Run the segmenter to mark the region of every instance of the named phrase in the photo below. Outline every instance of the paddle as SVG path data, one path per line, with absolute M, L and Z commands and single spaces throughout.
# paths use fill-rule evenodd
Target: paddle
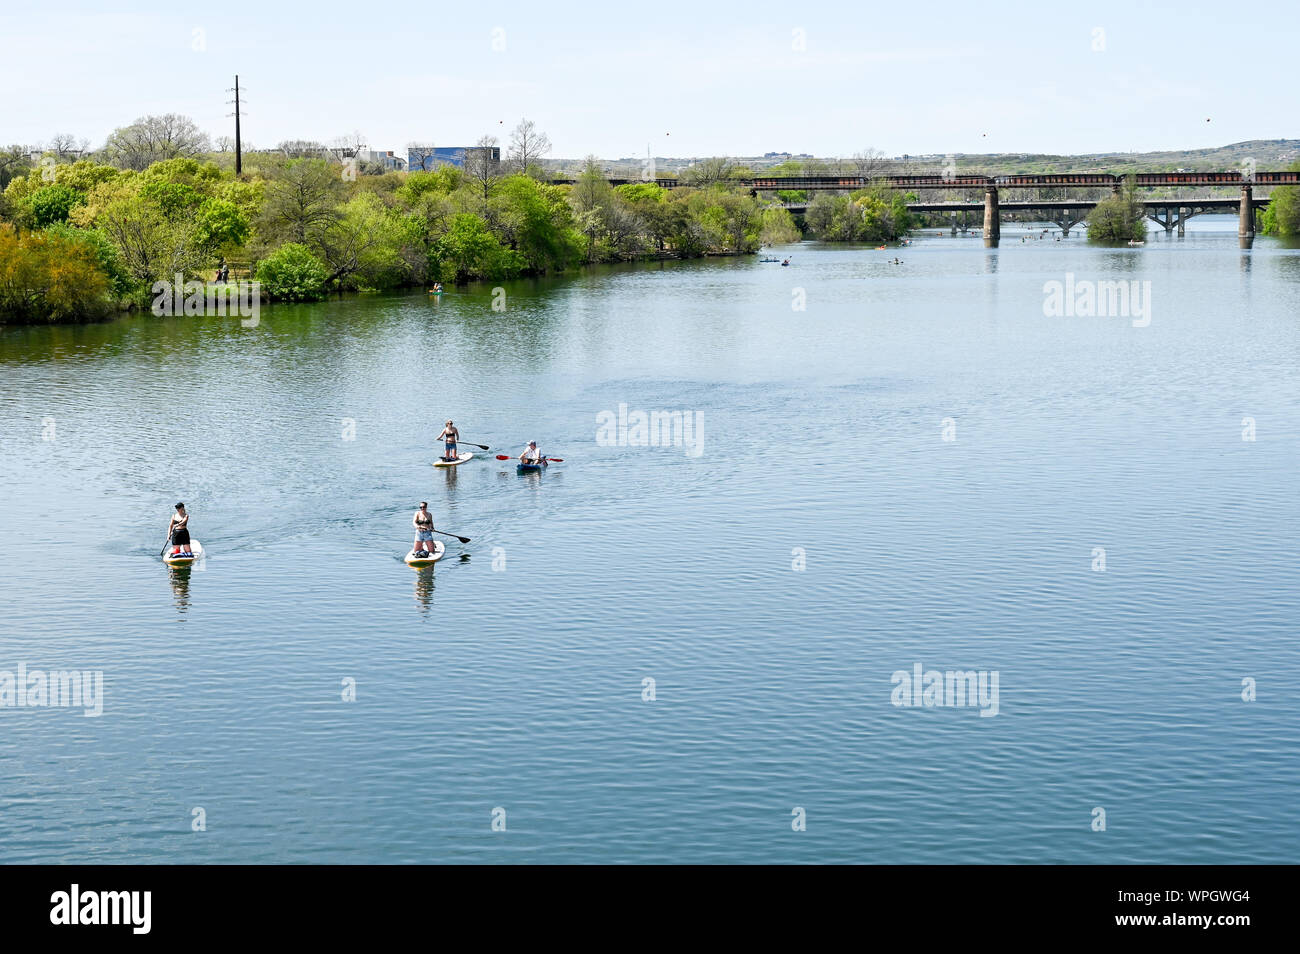
M 445 531 L 433 530 L 434 532 L 450 536 L 456 538 L 462 543 L 469 543 L 471 538 L 456 535 Z
M 515 458 L 508 455 L 499 455 L 496 455 L 496 459 L 501 460 L 514 460 Z M 560 458 L 547 457 L 542 459 L 551 462 L 564 462 L 564 459 Z
M 490 449 L 490 447 L 485 445 L 481 445 L 463 440 L 459 440 L 455 443 L 460 444 L 465 444 L 469 446 L 473 446 L 482 450 L 486 451 Z

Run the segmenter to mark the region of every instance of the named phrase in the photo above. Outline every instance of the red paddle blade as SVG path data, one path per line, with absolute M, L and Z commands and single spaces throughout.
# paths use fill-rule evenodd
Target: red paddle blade
M 512 459 L 510 456 L 506 455 L 499 454 L 494 456 L 499 460 L 508 460 Z
M 559 458 L 555 458 L 546 458 L 547 461 L 552 462 L 564 462 L 564 459 Z

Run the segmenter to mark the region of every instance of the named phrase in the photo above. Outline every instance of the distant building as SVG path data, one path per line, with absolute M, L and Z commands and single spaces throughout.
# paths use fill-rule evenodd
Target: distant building
M 408 148 L 408 168 L 412 171 L 431 171 L 441 166 L 448 165 L 463 168 L 467 157 L 486 152 L 490 161 L 495 164 L 500 164 L 500 148 L 471 146 L 467 147 L 436 147 L 431 146 L 412 146 Z
M 379 165 L 386 171 L 404 171 L 407 167 L 407 161 L 398 156 L 391 150 L 386 151 L 360 150 L 357 157 L 360 161 L 368 165 Z

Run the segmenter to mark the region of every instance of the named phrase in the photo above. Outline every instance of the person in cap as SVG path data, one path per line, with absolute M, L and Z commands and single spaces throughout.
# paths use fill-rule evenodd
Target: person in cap
M 544 457 L 538 448 L 536 441 L 530 440 L 524 450 L 519 457 L 520 462 L 527 464 L 540 464 L 545 465 L 546 462 Z
M 433 524 L 432 517 L 427 508 L 427 502 L 422 501 L 419 508 L 413 516 L 413 524 L 416 530 L 416 535 L 412 550 L 415 557 L 420 558 L 430 556 L 433 550 Z

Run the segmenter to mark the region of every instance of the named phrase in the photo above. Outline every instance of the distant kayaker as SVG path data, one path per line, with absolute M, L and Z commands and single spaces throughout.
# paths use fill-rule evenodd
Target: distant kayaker
M 530 440 L 524 450 L 519 457 L 520 462 L 526 464 L 540 464 L 544 462 L 544 458 L 537 445 L 536 441 Z
M 174 555 L 192 556 L 190 537 L 187 527 L 189 516 L 182 501 L 175 505 L 176 513 L 171 516 L 168 532 Z
M 413 516 L 413 524 L 416 530 L 416 535 L 412 550 L 416 558 L 430 555 L 433 548 L 433 524 L 432 517 L 428 510 L 427 501 L 422 501 L 419 508 Z
M 441 460 L 449 462 L 455 461 L 458 455 L 457 446 L 459 435 L 458 429 L 454 425 L 451 419 L 446 421 L 443 431 L 438 435 L 438 439 L 445 441 L 445 453 Z

